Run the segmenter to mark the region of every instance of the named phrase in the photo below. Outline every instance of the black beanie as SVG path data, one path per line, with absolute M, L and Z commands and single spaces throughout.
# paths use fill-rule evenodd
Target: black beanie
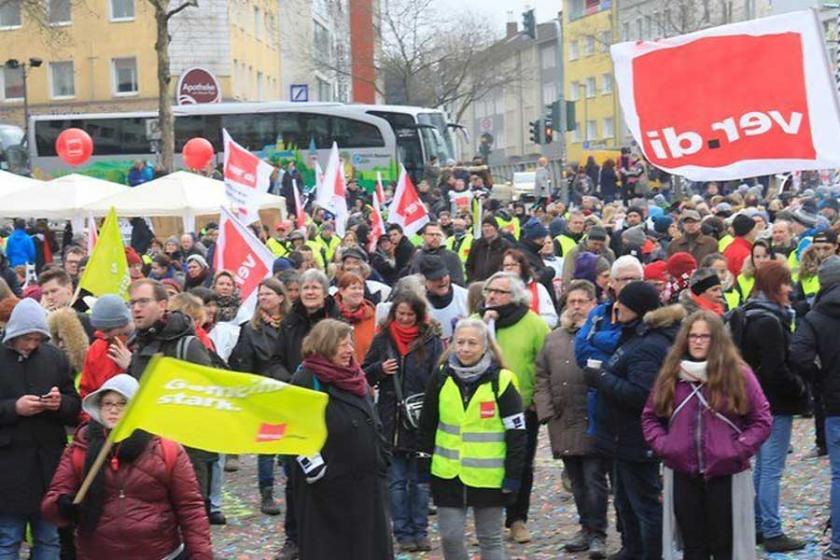
M 755 223 L 753 219 L 743 214 L 737 214 L 733 220 L 732 225 L 734 234 L 739 237 L 742 237 L 750 233 L 755 227 Z
M 636 313 L 640 316 L 644 316 L 648 312 L 657 309 L 660 305 L 659 293 L 653 285 L 643 281 L 635 281 L 626 285 L 619 294 L 618 301 Z

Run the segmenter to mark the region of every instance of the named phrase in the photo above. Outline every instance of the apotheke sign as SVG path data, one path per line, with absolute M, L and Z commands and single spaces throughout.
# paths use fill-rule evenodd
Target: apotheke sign
M 179 79 L 177 87 L 177 101 L 179 105 L 214 103 L 221 103 L 221 88 L 219 83 L 215 76 L 209 71 L 200 67 L 193 67 L 183 72 Z

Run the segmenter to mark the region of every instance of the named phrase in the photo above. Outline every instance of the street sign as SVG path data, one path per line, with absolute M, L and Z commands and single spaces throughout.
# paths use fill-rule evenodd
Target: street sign
M 290 100 L 293 102 L 309 102 L 309 93 L 308 84 L 290 84 Z
M 493 119 L 489 117 L 485 117 L 480 120 L 479 126 L 482 132 L 491 132 L 493 129 Z
M 584 141 L 583 144 L 583 149 L 585 149 L 587 150 L 591 148 L 591 142 L 589 141 Z

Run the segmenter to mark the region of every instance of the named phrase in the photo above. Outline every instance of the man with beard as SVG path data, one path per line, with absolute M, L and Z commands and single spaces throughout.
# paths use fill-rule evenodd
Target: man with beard
M 539 422 L 547 425 L 554 459 L 562 458 L 565 469 L 569 476 L 581 529 L 564 547 L 567 552 L 589 551 L 589 558 L 600 559 L 606 556 L 607 505 L 608 499 L 606 474 L 610 463 L 594 453 L 591 439 L 587 433 L 587 387 L 582 369 L 577 366 L 575 356 L 575 337 L 596 304 L 595 286 L 587 280 L 575 280 L 570 284 L 566 297 L 566 307 L 560 319 L 560 326 L 546 337 L 544 346 L 537 359 L 534 401 Z
M 450 274 L 451 280 L 459 286 L 464 286 L 464 278 L 462 262 L 456 253 L 447 249 L 444 245 L 444 235 L 440 225 L 436 222 L 430 222 L 425 225 L 422 231 L 423 242 L 423 246 L 416 251 L 412 259 L 412 264 L 409 271 L 412 274 L 420 272 L 420 263 L 428 256 L 437 256 L 443 261 Z
M 527 437 L 527 453 L 525 466 L 515 501 L 506 508 L 506 526 L 510 531 L 510 537 L 519 544 L 531 541 L 527 523 L 533 479 L 533 469 L 539 426 L 533 398 L 535 383 L 535 361 L 550 330 L 544 320 L 530 309 L 531 296 L 521 279 L 512 273 L 498 272 L 488 279 L 483 289 L 484 303 L 479 311 L 483 319 L 493 331 L 508 367 L 516 376 L 525 414 Z

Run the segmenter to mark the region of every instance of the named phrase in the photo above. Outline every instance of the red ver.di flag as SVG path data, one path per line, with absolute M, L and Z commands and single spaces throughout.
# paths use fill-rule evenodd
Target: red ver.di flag
M 227 132 L 223 129 L 224 153 L 224 180 L 226 188 L 226 194 L 237 217 L 242 223 L 249 224 L 259 219 L 258 209 L 260 196 L 268 190 L 273 167 L 236 143 Z
M 221 208 L 219 227 L 219 235 L 217 240 L 213 266 L 215 270 L 228 270 L 232 272 L 242 301 L 237 317 L 233 321 L 237 325 L 252 316 L 256 306 L 259 284 L 262 280 L 271 275 L 274 257 L 267 247 L 227 209 Z
M 620 100 L 628 128 L 650 162 L 657 167 L 693 180 L 728 180 L 797 170 L 840 167 L 840 112 L 817 14 L 813 11 L 803 11 L 712 28 L 686 35 L 654 41 L 624 42 L 611 47 Z
M 404 167 L 401 164 L 399 177 L 392 202 L 389 208 L 388 215 L 389 223 L 394 223 L 402 226 L 404 235 L 411 236 L 418 232 L 429 220 L 428 213 L 415 188 Z

